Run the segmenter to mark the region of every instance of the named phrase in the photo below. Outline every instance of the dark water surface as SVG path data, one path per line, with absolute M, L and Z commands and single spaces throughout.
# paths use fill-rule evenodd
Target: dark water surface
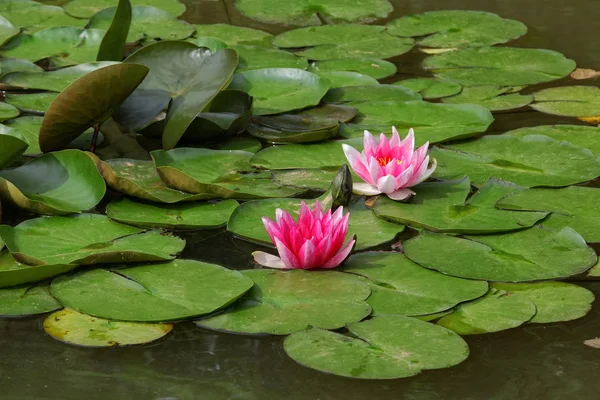
M 166 339 L 150 346 L 121 349 L 84 349 L 63 344 L 47 336 L 41 328 L 42 319 L 0 320 L 0 399 L 12 400 L 49 399 L 112 399 L 259 399 L 314 400 L 345 399 L 474 399 L 600 399 L 600 350 L 584 346 L 583 341 L 600 335 L 600 301 L 596 301 L 590 314 L 580 320 L 559 324 L 531 325 L 499 333 L 466 337 L 472 353 L 466 362 L 450 369 L 426 372 L 416 377 L 390 381 L 360 381 L 331 376 L 299 366 L 284 355 L 280 338 L 259 338 L 212 333 L 200 330 L 190 323 L 180 323 Z M 513 43 L 520 47 L 536 47 L 556 50 L 575 60 L 580 67 L 600 69 L 600 0 L 496 0 L 396 0 L 396 9 L 390 18 L 437 9 L 464 9 L 487 10 L 528 24 L 529 34 Z M 189 237 L 183 257 L 218 263 L 238 269 L 250 268 L 253 246 L 233 239 L 227 234 L 213 232 Z M 283 30 L 279 27 L 265 26 L 241 16 L 233 6 L 233 1 L 187 0 L 188 11 L 183 17 L 194 24 L 222 22 L 261 28 L 274 33 Z M 492 130 L 501 130 L 534 124 L 560 122 L 557 118 L 530 112 L 526 113 L 497 115 Z M 401 56 L 395 60 L 403 72 L 417 73 L 418 55 Z M 600 297 L 600 282 L 585 284 Z

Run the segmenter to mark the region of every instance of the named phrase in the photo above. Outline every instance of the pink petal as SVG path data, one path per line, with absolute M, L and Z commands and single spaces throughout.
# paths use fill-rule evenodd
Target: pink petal
M 404 171 L 399 175 L 395 177 L 396 184 L 395 189 L 404 188 L 402 187 L 413 186 L 409 184 L 411 179 L 413 179 L 414 174 L 414 170 L 412 165 L 411 165 Z
M 412 190 L 403 188 L 405 189 L 400 189 L 396 191 L 391 193 L 387 193 L 387 195 L 390 199 L 398 201 L 403 200 L 415 194 Z
M 397 158 L 398 160 L 402 160 L 406 163 L 409 163 L 413 156 L 414 150 L 414 132 L 411 127 L 408 134 L 405 139 L 401 141 L 400 145 L 394 148 L 392 152 L 393 158 Z
M 341 264 L 350 254 L 356 241 L 354 238 L 353 240 L 349 241 L 347 245 L 341 249 L 337 254 L 324 264 L 322 268 L 327 269 L 334 268 Z
M 353 193 L 360 195 L 372 196 L 376 195 L 381 194 L 381 191 L 376 187 L 367 183 L 354 183 L 353 186 Z
M 343 207 L 341 206 L 336 209 L 332 216 L 331 224 L 335 226 L 342 220 L 343 216 Z
M 315 245 L 309 240 L 307 240 L 300 249 L 298 253 L 298 260 L 300 264 L 300 269 L 309 269 L 315 267 L 316 257 L 315 249 Z
M 347 159 L 351 167 L 358 176 L 365 181 L 369 181 L 370 177 L 368 169 L 366 165 L 366 157 L 360 153 L 354 148 L 346 144 L 342 144 L 342 148 Z
M 377 143 L 373 135 L 367 130 L 365 130 L 363 139 L 364 151 L 367 160 L 374 155 L 377 149 Z
M 387 137 L 384 133 L 380 133 L 380 139 L 376 154 L 377 154 L 378 157 L 385 157 L 389 155 L 390 151 L 390 144 Z
M 392 192 L 397 189 L 395 176 L 391 175 L 387 175 L 382 177 L 377 181 L 377 188 L 383 193 L 388 193 Z
M 396 128 L 393 125 L 392 130 L 392 137 L 390 141 L 390 147 L 396 147 L 400 145 L 401 141 L 399 134 Z
M 280 257 L 284 265 L 288 268 L 292 269 L 296 268 L 300 268 L 300 264 L 297 258 L 291 250 L 283 243 L 277 238 L 275 240 L 275 244 Z
M 267 217 L 262 217 L 262 221 L 265 228 L 272 242 L 276 242 L 274 241 L 275 237 L 279 237 L 282 238 L 283 236 L 278 225 Z
M 379 178 L 383 175 L 382 171 L 382 167 L 379 164 L 376 158 L 372 157 L 371 159 L 370 157 L 369 164 L 370 180 L 365 182 L 375 185 Z
M 325 263 L 329 257 L 327 256 L 330 254 L 332 243 L 332 239 L 331 234 L 327 236 L 323 237 L 316 247 L 315 252 L 318 258 L 318 263 L 321 264 Z
M 286 269 L 288 268 L 279 257 L 260 251 L 256 251 L 252 253 L 255 262 L 261 265 L 269 268 L 282 269 Z

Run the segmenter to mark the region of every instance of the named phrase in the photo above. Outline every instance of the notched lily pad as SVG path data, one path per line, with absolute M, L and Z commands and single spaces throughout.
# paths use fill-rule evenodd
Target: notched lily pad
M 8 288 L 0 289 L 0 317 L 21 317 L 31 315 L 41 314 L 54 311 L 61 308 L 61 305 L 50 293 L 47 285 L 34 285 L 32 286 L 24 285 Z
M 533 95 L 535 102 L 530 106 L 536 110 L 549 114 L 564 116 L 579 117 L 595 117 L 600 116 L 600 88 L 593 86 L 566 86 L 546 89 L 536 92 Z
M 395 101 L 400 102 L 404 101 L 421 100 L 421 95 L 418 94 L 407 88 L 390 85 L 367 85 L 365 86 L 354 86 L 337 88 L 329 90 L 323 100 L 328 103 L 339 104 L 350 106 L 354 106 L 358 104 L 376 101 Z
M 32 266 L 18 262 L 10 253 L 7 249 L 0 252 L 0 287 L 7 287 L 19 285 L 27 283 L 40 281 L 69 271 L 77 267 L 76 265 L 59 264 L 53 265 Z
M 485 85 L 483 86 L 467 87 L 463 88 L 461 93 L 454 96 L 444 98 L 442 102 L 452 104 L 460 104 L 467 103 L 480 105 L 492 111 L 499 111 L 515 109 L 523 107 L 533 102 L 533 95 L 524 95 L 513 92 L 514 88 L 508 87 L 500 87 Z
M 372 77 L 376 79 L 382 79 L 394 75 L 397 70 L 396 66 L 391 62 L 375 58 L 358 57 L 356 58 L 347 58 L 333 59 L 314 62 L 309 66 L 308 70 L 313 72 L 336 71 L 346 71 L 355 72 Z
M 414 78 L 394 82 L 393 85 L 395 85 L 407 88 L 422 95 L 426 99 L 436 99 L 455 95 L 461 92 L 462 86 L 456 82 L 435 78 Z

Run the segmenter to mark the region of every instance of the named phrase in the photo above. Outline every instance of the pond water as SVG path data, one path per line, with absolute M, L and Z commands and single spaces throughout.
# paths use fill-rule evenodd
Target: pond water
M 584 346 L 583 341 L 600 335 L 600 305 L 598 300 L 585 318 L 565 323 L 527 326 L 494 334 L 466 337 L 471 353 L 464 363 L 449 369 L 425 372 L 413 378 L 388 381 L 359 381 L 328 375 L 300 366 L 286 356 L 277 337 L 252 337 L 218 334 L 201 330 L 189 322 L 182 323 L 165 339 L 148 346 L 122 349 L 86 349 L 63 344 L 44 334 L 41 325 L 43 317 L 18 320 L 0 320 L 0 390 L 4 399 L 195 399 L 400 399 L 562 399 L 567 398 L 596 399 L 600 390 L 600 350 Z M 481 1 L 477 0 L 394 0 L 395 9 L 390 18 L 437 9 L 468 9 L 489 11 L 524 22 L 529 28 L 528 34 L 514 43 L 517 47 L 532 47 L 556 50 L 577 61 L 579 67 L 600 69 L 600 45 L 596 38 L 600 27 L 600 2 L 589 0 L 548 0 L 533 2 L 518 0 Z M 221 231 L 187 236 L 188 244 L 182 256 L 215 263 L 238 269 L 251 268 L 250 246 Z M 229 23 L 263 29 L 274 33 L 283 30 L 272 26 L 266 26 L 241 16 L 230 1 L 188 0 L 185 19 L 193 23 Z M 560 118 L 533 112 L 498 115 L 491 130 L 505 130 L 523 126 L 559 122 Z M 401 71 L 412 72 L 420 57 L 414 54 L 395 59 Z M 600 298 L 600 282 L 583 284 Z

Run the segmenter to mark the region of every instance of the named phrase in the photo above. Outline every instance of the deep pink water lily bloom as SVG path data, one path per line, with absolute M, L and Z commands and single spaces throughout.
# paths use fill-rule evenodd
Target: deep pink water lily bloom
M 339 207 L 332 215 L 331 208 L 324 214 L 318 200 L 313 211 L 302 201 L 299 218 L 297 224 L 287 211 L 277 209 L 275 222 L 265 216 L 261 219 L 273 243 L 276 247 L 280 257 L 262 252 L 254 252 L 253 255 L 256 262 L 264 266 L 281 269 L 330 269 L 339 265 L 348 257 L 355 243 L 355 238 L 344 244 L 348 229 L 349 213 L 343 215 L 343 207 Z
M 410 129 L 405 139 L 401 140 L 396 128 L 392 126 L 392 137 L 390 141 L 382 132 L 378 143 L 370 132 L 365 130 L 364 135 L 364 149 L 362 153 L 347 144 L 342 145 L 346 157 L 354 172 L 366 183 L 354 183 L 353 188 L 354 193 L 366 195 L 377 195 L 383 193 L 394 200 L 403 200 L 415 193 L 409 188 L 427 179 L 434 171 L 437 165 L 434 159 L 430 165 L 430 158 L 427 154 L 429 142 L 415 150 L 414 130 Z

